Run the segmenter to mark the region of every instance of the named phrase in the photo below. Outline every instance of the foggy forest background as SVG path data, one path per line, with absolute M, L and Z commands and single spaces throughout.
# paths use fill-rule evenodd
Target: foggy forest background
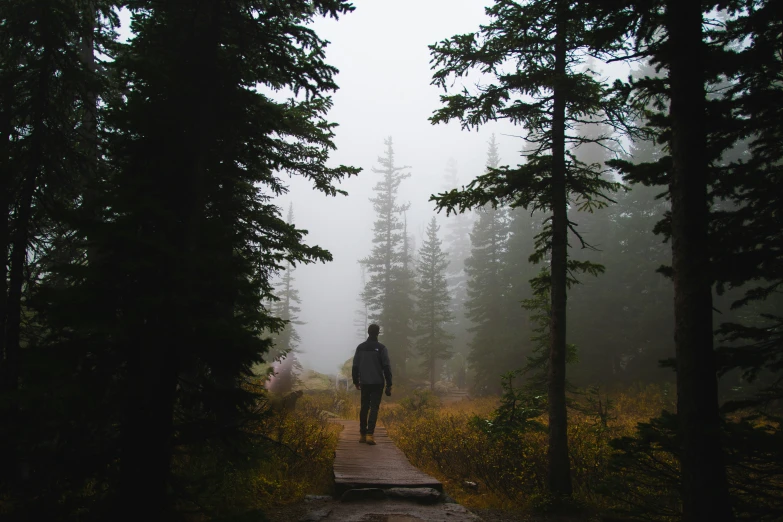
M 166 520 L 219 514 L 199 503 L 215 476 L 241 475 L 284 446 L 267 423 L 286 418 L 278 396 L 319 382 L 321 391 L 351 385 L 345 366 L 372 321 L 379 324 L 399 389 L 494 397 L 499 403 L 481 432 L 493 447 L 513 447 L 514 438 L 537 431 L 546 464 L 537 486 L 556 504 L 586 497 L 570 441 L 569 420 L 588 404 L 604 429 L 610 419 L 608 394 L 656 385 L 675 407 L 634 427 L 632 435 L 602 442 L 630 460 L 615 463 L 637 479 L 627 515 L 663 520 L 777 520 L 783 514 L 780 416 L 781 384 L 781 109 L 783 105 L 783 20 L 771 1 L 739 0 L 726 2 L 497 0 L 453 23 L 461 30 L 425 37 L 427 106 L 414 125 L 444 130 L 434 142 L 396 122 L 384 127 L 384 114 L 420 106 L 418 96 L 401 90 L 377 106 L 337 95 L 340 78 L 322 33 L 335 32 L 363 8 L 341 0 L 279 1 L 7 0 L 0 7 L 0 247 L 4 253 L 0 348 L 0 514 L 22 520 L 46 516 L 61 520 Z M 660 511 L 635 501 L 667 481 L 674 484 Z M 654 461 L 667 454 L 651 486 L 630 462 Z M 342 107 L 352 107 L 347 137 L 341 139 Z M 341 68 L 361 71 L 355 46 Z M 462 2 L 437 6 L 458 12 Z M 403 78 L 405 62 L 392 67 Z

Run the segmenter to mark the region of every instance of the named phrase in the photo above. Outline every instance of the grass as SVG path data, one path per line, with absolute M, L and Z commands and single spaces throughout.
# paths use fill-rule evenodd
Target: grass
M 495 396 L 441 406 L 435 397 L 420 393 L 419 397 L 382 409 L 381 417 L 390 435 L 414 465 L 442 481 L 449 492 L 458 502 L 472 509 L 497 509 L 539 513 L 553 510 L 555 503 L 546 491 L 548 441 L 545 429 L 535 429 L 506 433 L 494 433 L 486 428 L 500 402 Z M 575 506 L 589 512 L 597 512 L 613 507 L 613 500 L 603 493 L 602 486 L 610 472 L 610 460 L 615 451 L 610 444 L 611 438 L 634 435 L 637 423 L 646 421 L 673 405 L 665 387 L 650 386 L 602 397 L 601 409 L 588 397 L 577 398 L 579 409 L 573 408 L 569 414 L 569 447 L 571 459 Z M 545 427 L 546 415 L 535 419 Z M 610 406 L 609 412 L 606 407 L 608 397 Z

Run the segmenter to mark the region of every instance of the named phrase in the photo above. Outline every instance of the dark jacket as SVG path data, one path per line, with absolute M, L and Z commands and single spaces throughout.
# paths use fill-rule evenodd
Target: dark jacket
M 366 341 L 362 343 L 357 347 L 353 361 L 352 370 L 352 377 L 354 385 L 361 384 L 384 384 L 384 378 L 387 387 L 392 386 L 392 377 L 387 347 L 378 342 L 377 338 L 369 337 Z

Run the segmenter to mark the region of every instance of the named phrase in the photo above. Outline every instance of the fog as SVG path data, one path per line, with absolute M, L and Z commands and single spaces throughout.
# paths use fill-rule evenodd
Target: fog
M 341 89 L 333 96 L 334 106 L 328 118 L 338 125 L 331 163 L 362 167 L 363 172 L 341 185 L 350 195 L 328 198 L 313 190 L 309 183 L 301 179 L 290 179 L 290 193 L 278 200 L 283 210 L 293 203 L 296 227 L 308 230 L 307 242 L 326 248 L 335 257 L 332 263 L 296 267 L 294 277 L 302 300 L 300 318 L 305 324 L 296 327 L 300 337 L 300 359 L 304 366 L 325 373 L 333 373 L 351 355 L 359 342 L 354 321 L 361 286 L 358 260 L 370 253 L 374 216 L 369 198 L 379 176 L 371 170 L 384 149 L 384 137 L 392 136 L 397 164 L 410 166 L 411 177 L 401 184 L 399 202 L 409 202 L 408 227 L 418 246 L 425 226 L 434 212 L 429 195 L 443 189 L 446 163 L 452 157 L 458 164 L 460 184 L 483 172 L 486 157 L 487 143 L 492 133 L 496 133 L 502 164 L 516 164 L 523 144 L 518 130 L 506 123 L 488 124 L 479 131 L 463 132 L 457 123 L 433 125 L 427 119 L 439 105 L 440 90 L 430 84 L 431 76 L 428 45 L 455 34 L 475 31 L 485 19 L 483 1 L 458 0 L 367 0 L 357 2 L 355 12 L 339 20 L 320 20 L 313 25 L 319 35 L 331 42 L 327 50 L 327 62 L 341 70 L 336 80 Z

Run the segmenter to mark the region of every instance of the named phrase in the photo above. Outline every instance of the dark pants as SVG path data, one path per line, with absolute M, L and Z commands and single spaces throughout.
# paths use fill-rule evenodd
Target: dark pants
M 373 434 L 377 420 L 378 413 L 384 387 L 384 384 L 361 384 L 361 391 L 360 428 L 360 434 Z M 368 417 L 368 410 L 369 412 L 369 420 Z

